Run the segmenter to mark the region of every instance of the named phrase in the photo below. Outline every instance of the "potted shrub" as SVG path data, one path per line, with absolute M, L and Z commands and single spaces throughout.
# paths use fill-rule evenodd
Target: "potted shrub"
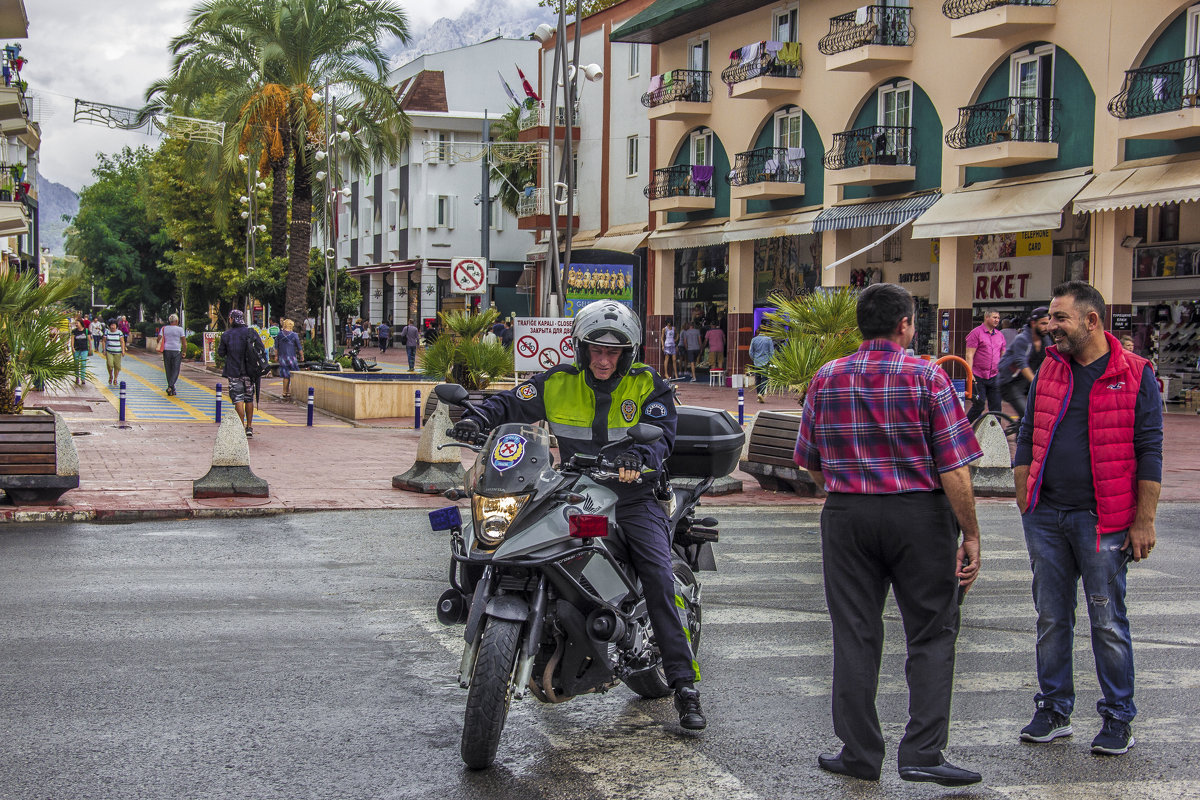
M 768 391 L 797 391 L 802 405 L 809 383 L 823 364 L 855 352 L 861 343 L 856 314 L 857 292 L 849 287 L 829 291 L 817 291 L 793 297 L 774 294 L 767 300 L 776 310 L 764 316 L 762 330 L 778 342 L 782 342 L 767 366 Z
M 487 343 L 481 340 L 486 333 L 498 320 L 500 314 L 494 309 L 488 309 L 478 314 L 461 311 L 439 313 L 441 328 L 437 339 L 426 348 L 419 365 L 422 373 L 433 379 L 462 385 L 470 392 L 480 392 L 496 381 L 506 379 L 513 375 L 513 357 L 511 349 L 497 343 Z

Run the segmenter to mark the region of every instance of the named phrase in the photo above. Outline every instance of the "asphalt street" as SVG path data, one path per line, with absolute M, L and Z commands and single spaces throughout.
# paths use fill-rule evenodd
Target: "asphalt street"
M 704 573 L 703 699 L 711 727 L 701 736 L 680 736 L 669 700 L 641 701 L 625 688 L 548 707 L 528 698 L 513 706 L 495 767 L 478 774 L 463 769 L 457 751 L 465 696 L 455 679 L 462 640 L 434 620 L 433 604 L 445 585 L 447 542 L 429 531 L 423 512 L 401 511 L 110 525 L 8 525 L 0 533 L 0 799 L 199 798 L 575 798 L 579 800 L 715 798 L 939 797 L 1128 800 L 1200 797 L 1200 638 L 1193 623 L 1200 608 L 1200 548 L 1192 535 L 1200 507 L 1185 503 L 1161 507 L 1155 558 L 1131 568 L 1130 599 L 1138 673 L 1136 747 L 1123 758 L 1094 758 L 1087 747 L 1100 724 L 1093 707 L 1098 696 L 1084 616 L 1077 630 L 1075 736 L 1042 746 L 1020 744 L 1016 734 L 1030 717 L 1035 686 L 1029 568 L 1014 506 L 994 503 L 981 507 L 984 538 L 982 577 L 964 605 L 949 758 L 984 773 L 983 786 L 961 791 L 900 782 L 893 751 L 905 721 L 903 637 L 895 607 L 890 604 L 879 703 L 890 755 L 878 785 L 819 772 L 815 754 L 836 747 L 829 715 L 830 635 L 821 582 L 817 508 L 705 509 L 723 521 L 717 573 Z

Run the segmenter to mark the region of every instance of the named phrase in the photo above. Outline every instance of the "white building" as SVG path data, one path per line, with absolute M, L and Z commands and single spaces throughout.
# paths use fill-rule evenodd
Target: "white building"
M 402 107 L 412 123 L 412 139 L 397 163 L 377 164 L 371 176 L 355 175 L 344 180 L 351 197 L 338 203 L 336 236 L 337 265 L 360 279 L 364 297 L 360 315 L 373 322 L 391 318 L 397 326 L 434 319 L 439 311 L 464 308 L 469 296 L 450 293 L 449 259 L 482 255 L 481 211 L 478 202 L 482 187 L 482 129 L 485 111 L 493 121 L 511 107 L 497 72 L 516 82 L 516 65 L 529 76 L 537 71 L 538 43 L 526 40 L 494 39 L 479 44 L 422 56 L 392 72 L 389 79 L 397 87 Z M 527 296 L 517 295 L 514 288 L 534 240 L 532 234 L 518 229 L 517 220 L 494 203 L 489 241 L 491 265 L 498 276 L 492 296 L 502 314 L 528 313 Z

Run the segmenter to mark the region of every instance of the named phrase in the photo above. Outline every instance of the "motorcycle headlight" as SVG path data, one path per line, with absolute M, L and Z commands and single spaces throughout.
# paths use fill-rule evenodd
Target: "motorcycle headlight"
M 494 497 L 485 497 L 477 495 L 472 498 L 472 508 L 476 539 L 485 547 L 494 548 L 502 542 L 511 523 L 528 500 L 528 495 Z

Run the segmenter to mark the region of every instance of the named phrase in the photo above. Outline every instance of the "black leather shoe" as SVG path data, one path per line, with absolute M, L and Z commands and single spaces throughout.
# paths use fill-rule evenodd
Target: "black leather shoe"
M 695 688 L 687 687 L 681 687 L 675 691 L 674 703 L 679 716 L 679 723 L 682 728 L 689 730 L 702 730 L 706 728 L 706 719 L 701 709 L 699 692 Z
M 958 767 L 947 761 L 939 765 L 899 767 L 899 775 L 903 780 L 915 782 L 931 782 L 948 787 L 959 787 L 979 783 L 983 777 L 978 773 Z
M 864 780 L 879 780 L 879 773 L 869 773 L 859 770 L 853 769 L 844 763 L 841 755 L 825 754 L 818 754 L 818 764 L 821 769 L 837 774 Z

